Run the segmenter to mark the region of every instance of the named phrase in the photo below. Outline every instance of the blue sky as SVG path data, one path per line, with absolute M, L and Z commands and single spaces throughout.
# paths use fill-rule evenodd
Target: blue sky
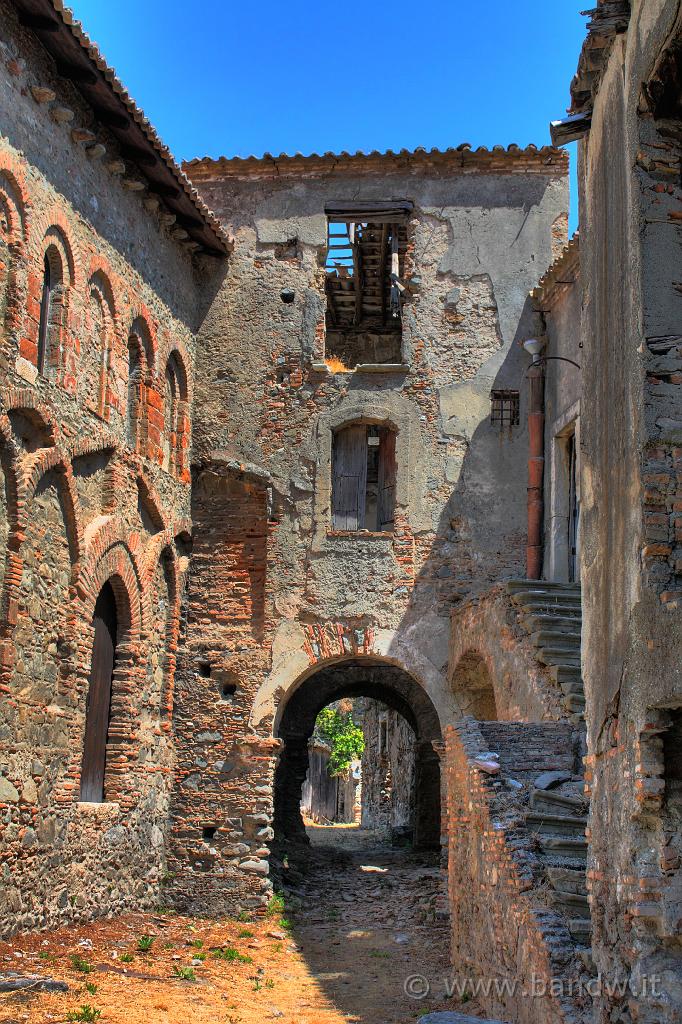
M 345 4 L 292 0 L 288 2 L 223 0 L 115 0 L 70 0 L 74 12 L 179 160 L 200 156 L 377 149 L 452 146 L 466 140 L 474 145 L 548 143 L 548 121 L 565 115 L 569 86 L 585 31 L 580 0 L 497 0 L 467 4 L 457 0 L 346 0 Z

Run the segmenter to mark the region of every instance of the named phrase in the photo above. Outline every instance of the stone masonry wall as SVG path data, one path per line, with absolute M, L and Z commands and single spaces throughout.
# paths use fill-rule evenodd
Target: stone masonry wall
M 511 151 L 341 159 L 334 165 L 316 158 L 286 161 L 195 161 L 187 167 L 196 186 L 235 240 L 229 269 L 201 328 L 194 431 L 195 459 L 207 474 L 242 467 L 268 491 L 268 532 L 262 632 L 232 635 L 224 608 L 251 597 L 228 574 L 220 534 L 222 492 L 195 515 L 195 552 L 210 547 L 213 557 L 210 573 L 196 562 L 196 597 L 189 600 L 187 651 L 218 650 L 221 668 L 240 678 L 240 719 L 225 719 L 218 746 L 231 764 L 230 743 L 272 743 L 288 699 L 312 669 L 328 660 L 367 657 L 405 670 L 423 687 L 443 723 L 456 718 L 459 709 L 446 680 L 449 612 L 453 604 L 502 575 L 519 574 L 523 563 L 525 471 L 524 352 L 514 343 L 533 328 L 527 316 L 527 296 L 565 234 L 566 164 L 557 151 Z M 406 277 L 421 279 L 403 307 L 402 370 L 336 372 L 325 363 L 325 202 L 384 199 L 402 195 L 415 203 L 407 229 Z M 330 518 L 332 435 L 336 429 L 357 421 L 390 425 L 398 433 L 395 525 L 392 533 L 333 531 Z M 224 870 L 225 893 L 234 882 L 233 906 L 248 887 L 240 857 L 265 873 L 266 844 L 242 834 L 249 780 L 245 777 L 236 790 L 223 791 L 212 870 Z M 192 694 L 191 727 L 202 732 L 214 714 L 212 684 L 197 681 L 192 656 L 179 669 L 181 692 Z M 489 423 L 491 387 L 521 388 L 521 426 L 503 434 Z M 181 758 L 197 777 L 196 808 L 213 785 L 213 760 L 190 767 L 196 754 L 189 730 Z M 294 290 L 293 303 L 282 302 L 282 289 Z M 183 796 L 176 812 L 188 819 Z M 200 889 L 185 879 L 184 893 Z
M 189 475 L 190 417 L 194 372 L 194 335 L 201 297 L 189 250 L 175 241 L 115 172 L 82 146 L 93 116 L 73 86 L 56 75 L 54 65 L 29 31 L 19 25 L 12 4 L 0 3 L 0 274 L 0 531 L 6 551 L 0 574 L 0 934 L 156 903 L 165 866 L 165 838 L 173 773 L 171 714 L 181 592 L 190 534 Z M 107 580 L 114 589 L 119 629 L 103 804 L 80 803 L 79 790 L 95 601 Z M 59 280 L 53 299 L 44 372 L 36 360 L 45 254 Z M 183 372 L 172 425 L 164 418 L 165 369 L 171 354 Z M 139 346 L 139 376 L 129 405 L 129 338 Z M 107 162 L 118 155 L 112 141 Z
M 452 959 L 456 977 L 461 985 L 483 984 L 478 993 L 487 1014 L 522 1024 L 556 1024 L 589 1020 L 590 997 L 579 987 L 584 967 L 571 951 L 570 937 L 557 924 L 533 869 L 533 840 L 523 826 L 524 795 L 542 770 L 573 770 L 575 759 L 571 727 L 564 724 L 487 723 L 482 729 L 470 718 L 446 729 L 446 749 L 443 767 L 447 797 L 447 831 L 449 839 L 448 890 L 452 929 Z M 490 751 L 499 753 L 500 775 L 489 776 L 476 765 L 476 758 Z M 505 783 L 506 776 L 514 778 L 514 788 Z
M 364 827 L 388 829 L 414 827 L 416 737 L 408 722 L 398 713 L 373 700 L 366 705 L 362 723 L 365 746 L 362 758 L 362 815 L 361 822 Z
M 678 581 L 682 399 L 680 392 L 681 299 L 679 285 L 681 211 L 679 121 L 656 116 L 656 98 L 675 81 L 682 30 L 676 4 L 660 0 L 632 3 L 628 30 L 614 37 L 593 106 L 591 130 L 580 151 L 581 278 L 583 282 L 582 519 L 583 664 L 588 728 L 588 776 L 591 790 L 590 873 L 594 958 L 606 981 L 623 985 L 625 991 L 603 992 L 595 1013 L 598 1022 L 631 1021 L 650 1024 L 679 1020 L 682 986 L 682 951 L 679 927 L 679 824 L 674 796 L 677 777 L 675 717 L 682 701 L 682 675 L 679 654 L 682 631 L 682 605 Z M 645 985 L 653 976 L 660 984 Z
M 453 610 L 451 620 L 449 678 L 464 712 L 482 720 L 560 720 L 565 716 L 561 706 L 561 692 L 546 666 L 538 662 L 527 630 L 519 623 L 517 611 L 506 588 L 499 584 L 482 595 L 472 598 Z

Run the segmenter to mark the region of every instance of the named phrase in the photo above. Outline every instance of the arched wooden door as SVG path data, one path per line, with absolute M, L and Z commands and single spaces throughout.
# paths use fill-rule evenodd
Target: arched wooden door
M 105 583 L 96 602 L 93 620 L 95 630 L 87 704 L 80 795 L 82 801 L 103 803 L 107 739 L 110 715 L 112 682 L 116 655 L 117 627 L 116 600 L 110 583 Z

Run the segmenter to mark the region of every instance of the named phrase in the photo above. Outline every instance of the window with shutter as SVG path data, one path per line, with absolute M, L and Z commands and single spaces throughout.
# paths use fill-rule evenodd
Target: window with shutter
M 391 428 L 354 424 L 337 431 L 334 437 L 332 456 L 332 525 L 334 530 L 353 531 L 392 532 L 394 519 L 396 468 L 396 434 Z

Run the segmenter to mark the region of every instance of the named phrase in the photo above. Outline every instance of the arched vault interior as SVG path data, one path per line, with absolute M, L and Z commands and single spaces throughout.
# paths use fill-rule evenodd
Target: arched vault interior
M 438 715 L 431 700 L 421 685 L 412 676 L 399 666 L 371 659 L 349 659 L 320 667 L 305 675 L 281 708 L 275 726 L 276 735 L 284 742 L 275 777 L 275 836 L 279 841 L 304 840 L 305 832 L 300 813 L 301 787 L 308 768 L 308 741 L 313 731 L 317 715 L 326 705 L 345 697 L 363 697 L 377 700 L 400 713 L 414 729 L 417 743 L 415 833 L 415 846 L 437 848 L 440 842 L 440 768 L 438 755 L 434 747 L 442 738 Z

